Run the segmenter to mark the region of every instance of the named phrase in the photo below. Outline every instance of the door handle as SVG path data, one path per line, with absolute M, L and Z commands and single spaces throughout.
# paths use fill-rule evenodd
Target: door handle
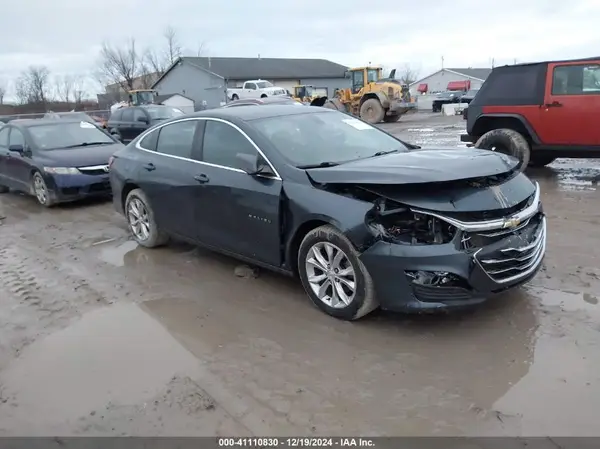
M 553 101 L 555 102 L 545 104 L 545 107 L 561 107 L 563 106 L 562 103 L 561 103 L 557 101 Z
M 155 165 L 152 163 L 146 163 L 148 164 L 144 164 L 143 167 L 145 169 L 148 171 L 152 171 L 156 169 Z
M 195 180 L 200 183 L 205 183 L 209 182 L 209 178 L 208 176 L 204 174 L 200 174 L 200 175 L 193 176 Z

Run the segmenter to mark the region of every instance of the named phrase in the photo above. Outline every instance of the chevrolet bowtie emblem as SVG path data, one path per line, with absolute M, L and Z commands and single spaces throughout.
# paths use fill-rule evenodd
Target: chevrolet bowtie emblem
M 504 220 L 503 228 L 513 228 L 517 227 L 520 223 L 521 222 L 519 218 L 513 217 L 509 218 Z

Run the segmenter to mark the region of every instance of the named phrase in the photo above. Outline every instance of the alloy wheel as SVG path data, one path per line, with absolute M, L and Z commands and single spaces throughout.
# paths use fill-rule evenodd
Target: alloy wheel
M 150 235 L 150 221 L 148 211 L 144 203 L 139 198 L 132 198 L 128 205 L 127 215 L 130 227 L 132 232 L 137 239 L 141 241 L 144 241 L 148 239 Z
M 354 269 L 347 255 L 337 246 L 329 242 L 318 242 L 311 247 L 307 254 L 305 262 L 305 268 L 308 282 L 314 294 L 326 305 L 333 308 L 343 308 L 348 306 L 354 299 L 356 292 L 356 277 Z
M 37 199 L 40 204 L 46 205 L 48 198 L 48 191 L 45 182 L 42 177 L 39 173 L 35 173 L 33 177 L 33 182 L 34 192 Z

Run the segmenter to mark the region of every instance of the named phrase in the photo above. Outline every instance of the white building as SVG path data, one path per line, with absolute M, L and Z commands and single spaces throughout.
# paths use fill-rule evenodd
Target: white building
M 410 85 L 410 91 L 411 95 L 416 96 L 426 94 L 433 94 L 449 90 L 462 90 L 479 89 L 491 72 L 492 68 L 445 68 L 416 81 Z
M 157 103 L 177 108 L 181 110 L 186 114 L 195 112 L 195 104 L 194 100 L 180 94 L 167 94 L 165 95 L 157 95 L 156 100 Z

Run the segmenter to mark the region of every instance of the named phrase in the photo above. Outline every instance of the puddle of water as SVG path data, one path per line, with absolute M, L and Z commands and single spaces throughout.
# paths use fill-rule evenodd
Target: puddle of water
M 163 327 L 136 305 L 117 305 L 90 312 L 65 330 L 55 333 L 33 345 L 0 374 L 0 385 L 16 398 L 18 407 L 15 411 L 18 420 L 34 423 L 38 426 L 48 423 L 60 423 L 86 416 L 95 410 L 104 409 L 107 404 L 140 404 L 160 391 L 177 373 L 195 373 L 198 366 L 198 360 L 181 346 Z
M 509 416 L 517 416 L 522 436 L 552 435 L 557 436 L 598 436 L 597 417 L 597 408 L 600 403 L 600 357 L 597 356 L 600 343 L 597 326 L 600 309 L 589 295 L 540 289 L 536 293 L 543 306 L 560 306 L 565 315 L 561 317 L 549 315 L 543 318 L 537 333 L 537 340 L 529 372 L 520 380 L 501 398 L 494 404 L 494 408 Z M 582 311 L 587 314 L 587 318 L 570 313 Z
M 427 132 L 428 133 L 432 133 L 436 131 L 432 128 L 409 128 L 411 129 L 407 129 L 406 132 L 418 132 L 423 133 Z
M 105 262 L 118 267 L 121 267 L 125 265 L 125 258 L 128 253 L 137 249 L 139 245 L 133 240 L 129 240 L 116 246 L 107 246 L 101 249 L 99 256 L 100 259 Z

